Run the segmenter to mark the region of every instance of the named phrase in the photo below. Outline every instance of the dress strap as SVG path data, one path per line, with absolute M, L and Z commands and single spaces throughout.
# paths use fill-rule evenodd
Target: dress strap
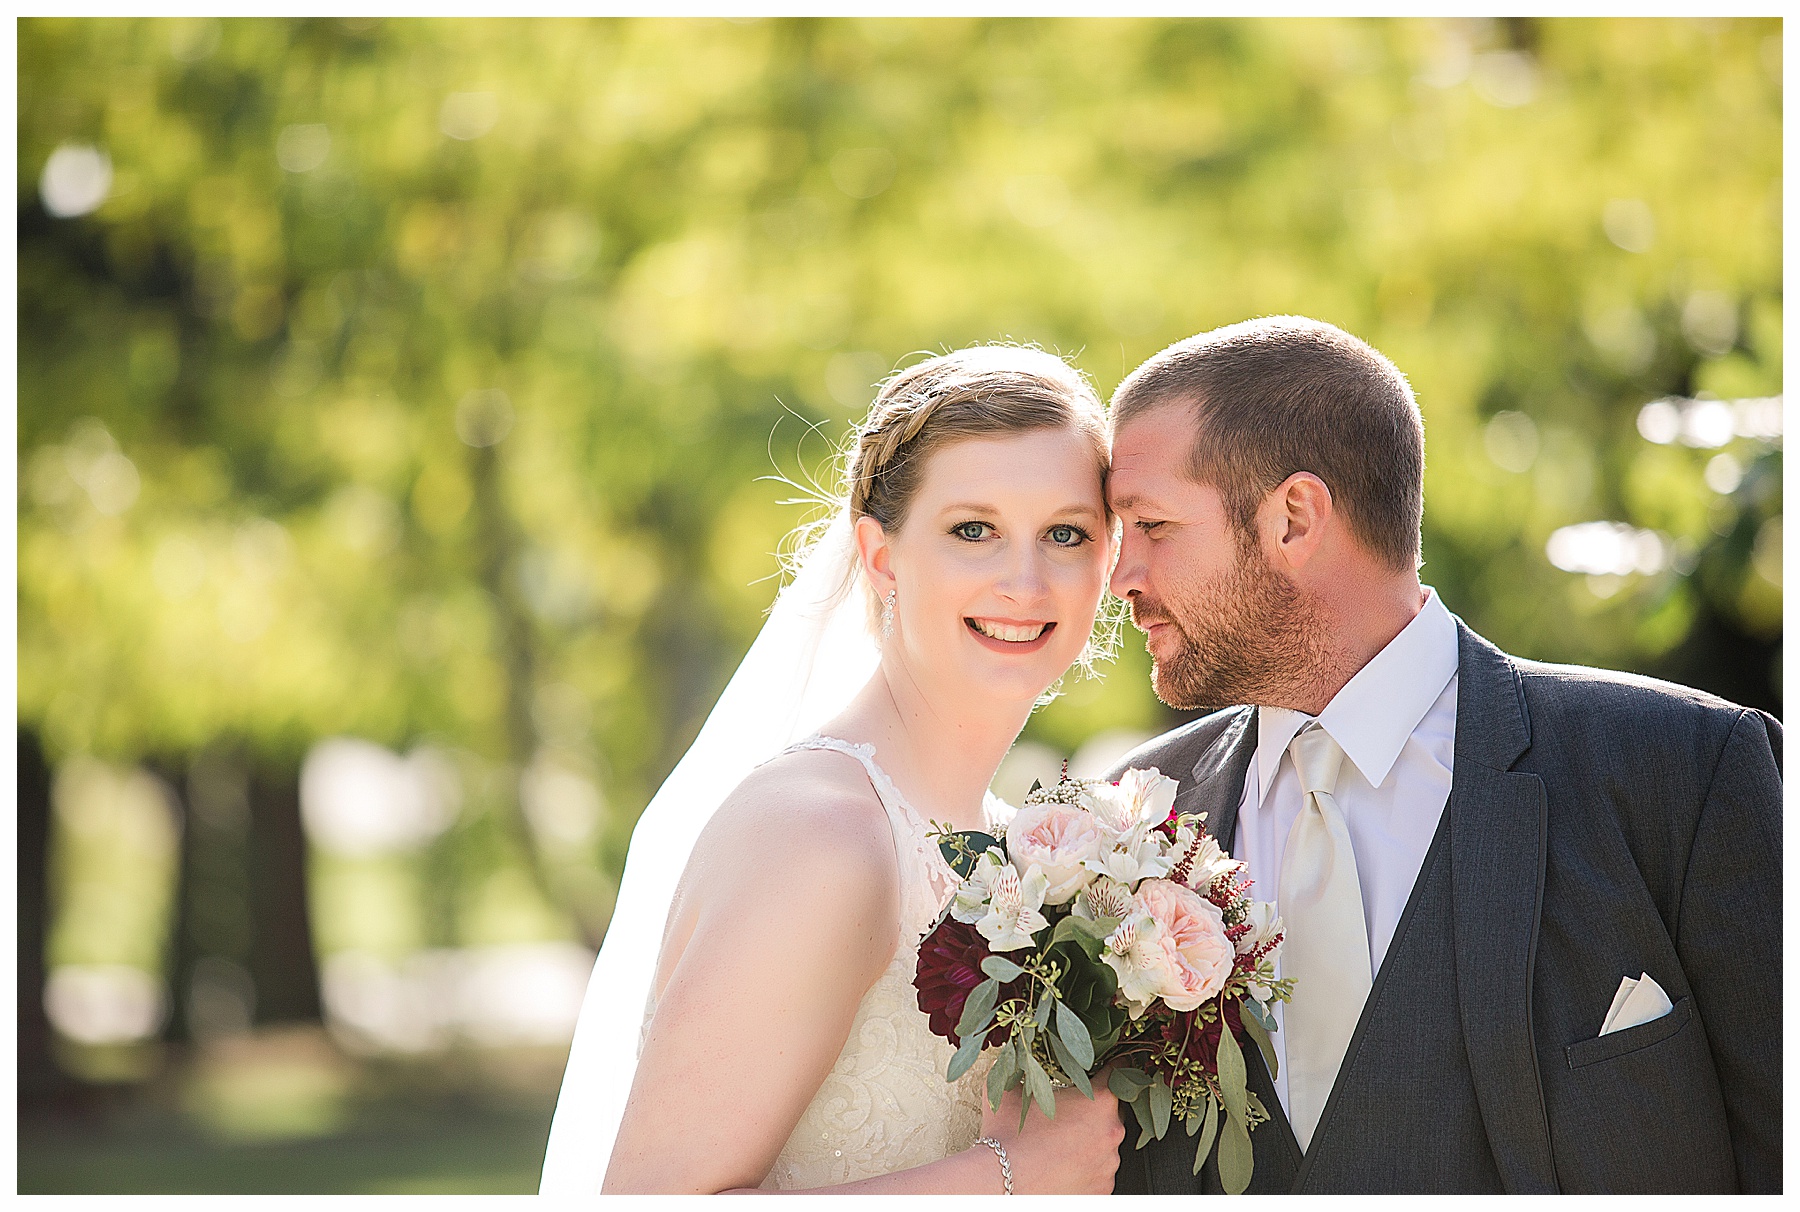
M 879 798 L 884 804 L 902 813 L 911 824 L 923 830 L 929 824 L 907 800 L 884 770 L 875 761 L 875 746 L 870 743 L 856 743 L 820 734 L 800 740 L 783 752 L 824 749 L 847 754 L 856 758 L 862 763 Z

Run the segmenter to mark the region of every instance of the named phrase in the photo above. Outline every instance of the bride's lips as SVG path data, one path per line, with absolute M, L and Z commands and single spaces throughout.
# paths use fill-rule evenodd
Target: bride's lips
M 1050 637 L 1056 627 L 1056 623 L 1020 622 L 982 618 L 981 623 L 1010 628 L 1019 628 L 1040 626 L 1044 629 L 1035 639 L 1028 641 L 1011 641 L 999 639 L 985 634 L 977 627 L 975 618 L 964 617 L 965 626 L 969 634 L 976 642 L 993 651 L 1013 655 L 1035 653 L 1047 646 Z

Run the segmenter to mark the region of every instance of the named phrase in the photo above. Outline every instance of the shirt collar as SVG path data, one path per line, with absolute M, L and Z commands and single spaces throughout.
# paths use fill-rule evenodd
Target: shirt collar
M 1371 787 L 1382 786 L 1407 741 L 1459 668 L 1459 648 L 1455 622 L 1434 589 L 1427 587 L 1427 600 L 1415 618 L 1339 691 L 1316 720 L 1335 740 Z M 1257 801 L 1265 800 L 1287 747 L 1300 729 L 1315 718 L 1289 708 L 1263 707 L 1258 710 Z

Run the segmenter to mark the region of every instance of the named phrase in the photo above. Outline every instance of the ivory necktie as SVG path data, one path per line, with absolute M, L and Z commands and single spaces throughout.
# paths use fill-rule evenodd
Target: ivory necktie
M 1286 925 L 1281 957 L 1281 975 L 1294 978 L 1292 998 L 1284 1008 L 1290 1122 L 1303 1151 L 1307 1149 L 1333 1087 L 1337 1072 L 1372 985 L 1368 943 L 1355 857 L 1344 819 L 1333 793 L 1345 753 L 1323 728 L 1310 724 L 1293 739 L 1290 749 L 1305 801 L 1287 836 L 1279 877 L 1278 910 Z

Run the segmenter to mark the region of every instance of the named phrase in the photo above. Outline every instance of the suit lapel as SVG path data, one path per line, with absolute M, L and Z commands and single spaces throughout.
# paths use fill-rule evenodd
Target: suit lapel
M 1206 814 L 1205 829 L 1229 853 L 1234 838 L 1237 816 L 1248 766 L 1257 748 L 1257 711 L 1253 708 L 1241 712 L 1231 724 L 1201 755 L 1177 794 L 1175 807 L 1178 811 Z
M 1258 712 L 1253 708 L 1246 711 L 1201 756 L 1175 802 L 1180 811 L 1206 814 L 1205 829 L 1229 854 L 1233 849 L 1238 814 L 1249 764 L 1253 759 L 1258 745 Z M 1248 1083 L 1273 1118 L 1251 1134 L 1255 1162 L 1252 1193 L 1280 1193 L 1291 1189 L 1303 1158 L 1259 1050 L 1253 1047 L 1245 1050 Z M 1216 1174 L 1216 1158 L 1208 1163 L 1208 1172 Z
M 1529 719 L 1518 675 L 1509 659 L 1458 621 L 1460 661 L 1452 787 L 1448 803 L 1457 986 L 1464 1040 L 1478 1100 L 1495 1161 L 1509 1192 L 1555 1193 L 1557 1185 L 1532 1030 L 1532 981 L 1546 862 L 1547 806 L 1541 779 L 1510 768 L 1530 745 Z

